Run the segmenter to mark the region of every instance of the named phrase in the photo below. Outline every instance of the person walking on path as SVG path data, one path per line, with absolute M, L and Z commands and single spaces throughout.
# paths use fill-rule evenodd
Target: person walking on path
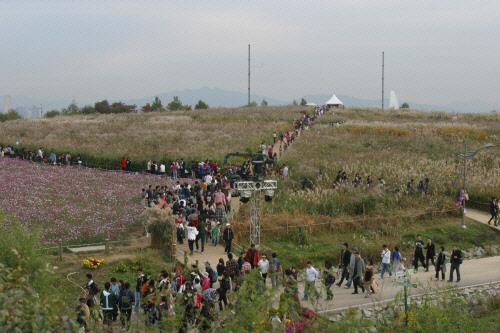
M 266 283 L 266 281 L 269 269 L 269 262 L 267 259 L 267 255 L 263 253 L 262 258 L 258 263 L 258 268 L 259 266 L 261 277 L 262 275 L 264 286 Z
M 437 257 L 435 271 L 436 269 L 436 275 L 435 273 L 436 280 L 434 281 L 439 281 L 439 272 L 441 272 L 441 277 L 442 277 L 441 281 L 445 281 L 446 269 L 446 256 L 444 252 L 444 248 L 445 247 L 441 246 Z
M 498 215 L 497 206 L 495 200 L 497 198 L 493 197 L 491 198 L 490 207 L 490 211 L 491 217 L 489 221 L 488 220 L 488 225 L 492 225 L 491 224 L 492 219 L 494 221 L 494 225 L 497 226 L 497 213 Z
M 349 289 L 352 283 L 353 275 L 351 274 L 354 261 L 355 261 L 355 253 L 358 252 L 358 248 L 356 247 L 354 247 L 353 251 L 349 260 L 348 271 L 349 277 L 345 287 L 343 288 L 348 289 Z
M 251 248 L 247 251 L 246 256 L 253 270 L 255 268 L 260 260 L 260 255 L 258 251 L 255 246 L 255 244 L 251 244 Z
M 326 301 L 330 300 L 334 300 L 333 299 L 334 296 L 332 290 L 331 292 L 331 287 L 335 282 L 335 270 L 331 262 L 327 261 L 325 263 L 325 268 L 323 269 L 323 273 L 325 277 L 325 288 L 327 292 L 327 296 Z
M 366 265 L 363 277 L 363 284 L 367 291 L 367 295 L 364 297 L 369 299 L 371 291 L 373 283 L 374 273 L 374 268 L 372 265 L 373 263 L 371 259 L 367 259 Z
M 427 250 L 426 257 L 426 272 L 430 271 L 429 270 L 429 261 L 431 261 L 433 266 L 435 265 L 434 260 L 436 256 L 435 247 L 435 245 L 429 237 L 427 245 L 423 248 Z
M 384 278 L 384 274 L 387 269 L 389 272 L 390 277 L 392 277 L 392 272 L 390 266 L 391 252 L 388 248 L 387 245 L 384 244 L 383 246 L 383 250 L 381 254 L 382 259 L 382 263 L 381 278 L 382 280 Z
M 393 271 L 395 275 L 401 268 L 401 262 L 403 259 L 401 254 L 399 251 L 399 247 L 394 247 L 394 250 L 392 254 L 393 267 Z
M 320 297 L 320 293 L 316 290 L 315 285 L 316 280 L 318 280 L 319 276 L 319 274 L 317 270 L 313 267 L 311 261 L 307 262 L 305 288 L 303 301 L 308 299 L 313 294 L 313 292 L 317 299 L 321 298 Z
M 229 253 L 228 254 L 231 252 L 232 240 L 234 239 L 234 235 L 229 223 L 227 223 L 226 228 L 223 232 L 223 239 L 225 242 L 225 253 Z
M 198 231 L 194 225 L 193 222 L 189 222 L 189 223 L 186 227 L 187 231 L 187 235 L 190 252 L 190 255 L 193 255 L 194 245 L 195 239 L 196 241 L 196 236 L 198 235 Z
M 456 282 L 460 282 L 461 279 L 460 274 L 460 266 L 462 263 L 462 254 L 461 250 L 458 250 L 457 246 L 453 244 L 453 250 L 451 254 L 451 258 L 450 261 L 451 265 L 450 274 L 450 278 L 447 282 L 453 282 L 453 274 L 456 269 L 456 271 L 457 278 Z
M 279 278 L 283 273 L 282 265 L 281 264 L 280 260 L 276 259 L 277 255 L 276 253 L 272 253 L 272 258 L 270 262 L 269 271 L 270 276 L 272 284 L 272 288 L 278 288 Z
M 362 279 L 364 274 L 365 269 L 365 265 L 364 261 L 360 256 L 359 252 L 356 251 L 354 254 L 355 258 L 350 264 L 351 268 L 350 275 L 352 279 L 354 286 L 354 292 L 351 294 L 358 294 L 358 287 L 361 287 L 363 294 L 365 290 L 365 289 L 362 283 Z
M 339 268 L 342 269 L 341 275 L 341 279 L 337 284 L 337 286 L 341 286 L 344 280 L 344 277 L 347 281 L 349 278 L 348 269 L 350 260 L 351 258 L 351 253 L 348 249 L 348 243 L 344 243 L 343 245 L 343 249 L 341 250 L 339 264 Z
M 425 265 L 423 253 L 424 243 L 421 239 L 421 235 L 419 234 L 418 233 L 417 238 L 417 239 L 415 243 L 415 248 L 414 252 L 413 265 L 416 270 L 418 270 L 418 261 L 420 260 L 425 270 L 426 266 L 427 265 Z
M 106 281 L 105 286 L 105 290 L 102 291 L 100 298 L 100 305 L 103 312 L 103 324 L 107 327 L 107 331 L 112 331 L 113 316 L 114 308 L 117 303 L 118 296 L 112 292 L 111 287 L 111 283 Z

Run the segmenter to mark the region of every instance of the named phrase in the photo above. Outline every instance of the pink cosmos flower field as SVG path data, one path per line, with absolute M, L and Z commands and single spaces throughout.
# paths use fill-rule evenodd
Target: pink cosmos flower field
M 0 158 L 0 208 L 6 217 L 7 225 L 16 218 L 21 224 L 41 228 L 42 236 L 42 245 L 53 245 L 61 241 L 66 245 L 100 242 L 105 239 L 109 228 L 111 240 L 127 239 L 130 228 L 140 224 L 138 217 L 144 206 L 140 196 L 142 187 L 149 185 L 166 185 L 171 188 L 174 182 L 169 179 L 159 179 L 158 176 L 106 171 L 76 167 L 45 166 L 16 159 Z

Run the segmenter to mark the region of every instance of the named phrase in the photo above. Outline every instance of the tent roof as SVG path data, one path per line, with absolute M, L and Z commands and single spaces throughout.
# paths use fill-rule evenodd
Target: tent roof
M 324 104 L 327 105 L 344 105 L 343 102 L 342 102 L 337 98 L 335 94 Z

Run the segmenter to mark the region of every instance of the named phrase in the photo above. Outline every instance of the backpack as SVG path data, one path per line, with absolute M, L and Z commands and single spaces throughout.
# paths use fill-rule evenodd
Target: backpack
M 211 282 L 214 283 L 218 281 L 218 275 L 217 271 L 213 270 L 212 271 L 212 277 Z
M 127 294 L 126 294 L 122 296 L 120 300 L 120 308 L 123 310 L 128 310 L 132 308 L 132 304 L 130 296 Z
M 277 263 L 275 259 L 271 260 L 268 271 L 269 273 L 273 273 L 277 272 Z
M 229 291 L 231 290 L 231 286 L 230 281 L 228 278 L 226 278 L 222 280 L 221 285 L 221 289 L 225 291 Z
M 333 275 L 329 274 L 328 275 L 326 278 L 325 283 L 328 284 L 334 284 L 336 280 L 336 279 Z
M 101 292 L 100 288 L 95 282 L 91 285 L 93 285 L 93 289 L 95 295 L 96 294 L 100 292 Z

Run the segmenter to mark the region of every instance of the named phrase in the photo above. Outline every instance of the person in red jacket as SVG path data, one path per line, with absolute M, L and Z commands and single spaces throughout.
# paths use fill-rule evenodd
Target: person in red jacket
M 255 244 L 251 244 L 251 248 L 247 251 L 246 256 L 246 257 L 251 265 L 253 270 L 257 265 L 260 259 L 260 255 L 258 251 L 255 247 Z
M 127 166 L 127 161 L 124 156 L 121 160 L 121 165 L 122 171 L 125 171 Z

